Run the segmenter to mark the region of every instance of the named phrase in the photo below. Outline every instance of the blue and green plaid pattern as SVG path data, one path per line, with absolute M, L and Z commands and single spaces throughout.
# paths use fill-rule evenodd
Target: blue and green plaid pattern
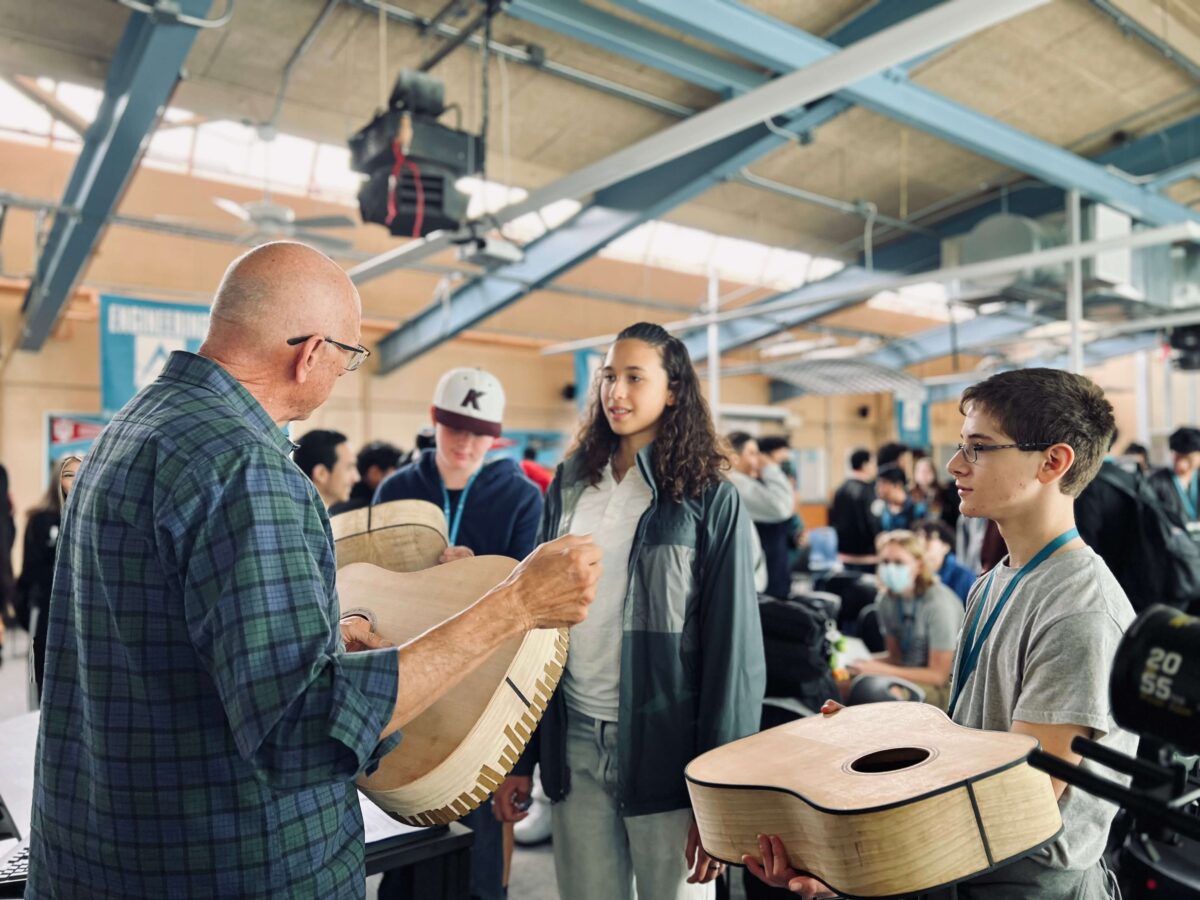
M 293 447 L 259 403 L 226 371 L 202 357 L 175 352 L 161 376 L 115 417 L 83 464 L 65 516 L 51 602 L 41 730 L 38 743 L 28 897 L 360 897 L 364 894 L 363 826 L 353 779 L 395 745 L 400 735 L 377 740 L 394 707 L 397 689 L 396 650 L 346 654 L 339 633 L 333 544 L 324 508 L 314 488 L 287 456 Z

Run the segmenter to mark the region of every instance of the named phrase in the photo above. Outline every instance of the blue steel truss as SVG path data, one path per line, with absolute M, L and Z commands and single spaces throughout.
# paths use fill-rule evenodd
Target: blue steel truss
M 135 11 L 131 16 L 111 62 L 101 104 L 85 138 L 61 202 L 64 211 L 57 213 L 38 261 L 36 275 L 23 305 L 24 319 L 19 346 L 27 351 L 41 348 L 87 264 L 111 213 L 116 207 L 140 159 L 144 145 L 175 88 L 181 68 L 195 40 L 198 29 Z M 182 0 L 180 13 L 201 18 L 208 13 L 213 0 Z

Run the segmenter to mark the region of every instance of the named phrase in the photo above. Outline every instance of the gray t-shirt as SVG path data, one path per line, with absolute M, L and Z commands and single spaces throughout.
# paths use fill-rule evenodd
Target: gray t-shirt
M 929 650 L 953 651 L 958 643 L 964 616 L 963 605 L 952 591 L 936 579 L 924 595 L 911 599 L 896 598 L 885 591 L 878 596 L 881 628 L 884 634 L 894 636 L 901 645 L 901 665 L 909 667 L 923 667 L 928 665 Z
M 1112 718 L 1109 699 L 1109 682 L 1115 649 L 1135 615 L 1122 589 L 1101 558 L 1088 547 L 1054 555 L 1019 582 L 983 648 L 974 672 L 969 675 L 952 717 L 959 725 L 1008 732 L 1014 719 L 1037 724 L 1071 724 L 1092 728 L 1094 738 L 1109 748 L 1126 753 L 1136 752 L 1136 736 L 1119 728 Z M 1100 860 L 1117 807 L 1069 785 L 1059 800 L 1064 829 L 1057 840 L 1031 858 L 1053 869 L 1087 870 Z M 997 568 L 989 591 L 986 575 L 974 585 L 967 602 L 966 621 L 953 668 L 955 673 L 979 602 L 985 604 L 979 625 L 980 631 L 1003 592 L 1018 570 L 1007 565 L 1007 557 Z M 1109 778 L 1127 781 L 1111 771 L 1084 760 L 1083 767 Z

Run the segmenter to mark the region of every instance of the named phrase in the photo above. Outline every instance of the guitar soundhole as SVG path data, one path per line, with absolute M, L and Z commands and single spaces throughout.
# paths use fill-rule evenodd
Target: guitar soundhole
M 851 771 L 864 774 L 874 774 L 894 772 L 913 767 L 928 760 L 932 754 L 927 749 L 914 747 L 901 747 L 878 751 L 862 756 L 850 763 Z

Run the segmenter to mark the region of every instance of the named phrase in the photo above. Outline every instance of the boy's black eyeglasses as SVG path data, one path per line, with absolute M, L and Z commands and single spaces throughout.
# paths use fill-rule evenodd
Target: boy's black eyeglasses
M 1040 451 L 1048 449 L 1054 443 L 1032 443 L 988 444 L 970 443 L 966 444 L 958 443 L 957 449 L 969 463 L 974 464 L 978 462 L 978 453 L 1010 449 L 1018 449 L 1024 451 Z
M 327 336 L 323 336 L 323 340 L 336 347 L 351 354 L 345 367 L 346 371 L 356 371 L 370 354 L 368 349 L 360 345 L 349 345 L 335 340 Z M 310 334 L 303 336 L 291 338 L 286 341 L 289 346 L 295 346 L 303 343 L 315 336 Z

